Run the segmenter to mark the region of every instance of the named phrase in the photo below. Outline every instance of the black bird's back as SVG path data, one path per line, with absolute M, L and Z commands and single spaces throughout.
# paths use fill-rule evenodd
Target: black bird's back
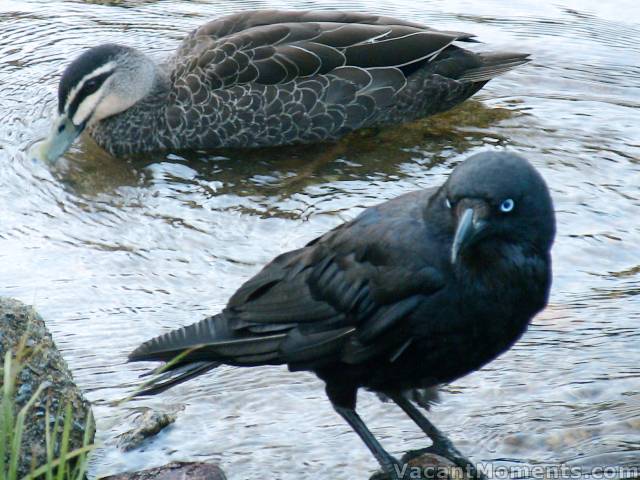
M 391 326 L 378 323 L 372 313 L 378 313 L 381 320 L 390 320 L 383 315 L 389 308 L 409 298 L 412 310 L 418 302 L 414 294 L 423 289 L 428 292 L 441 287 L 442 278 L 437 270 L 430 265 L 434 245 L 422 240 L 427 233 L 421 210 L 434 189 L 407 194 L 367 210 L 355 219 L 336 228 L 299 249 L 280 255 L 238 289 L 220 314 L 153 340 L 142 345 L 130 356 L 137 360 L 168 360 L 178 353 L 191 346 L 213 342 L 212 351 L 202 348 L 190 355 L 189 359 L 219 354 L 226 363 L 249 365 L 287 363 L 293 370 L 314 368 L 335 361 L 324 358 L 323 350 L 344 343 L 337 338 L 344 333 L 350 337 L 354 329 L 369 326 L 365 334 L 376 337 L 373 327 L 385 329 Z M 217 341 L 227 341 L 224 350 L 238 348 L 232 357 L 220 353 L 223 348 Z M 274 341 L 275 351 L 268 348 L 269 341 Z M 256 344 L 246 351 L 242 349 L 252 342 Z M 425 259 L 424 265 L 416 261 L 418 256 Z M 345 356 L 357 353 L 344 351 Z

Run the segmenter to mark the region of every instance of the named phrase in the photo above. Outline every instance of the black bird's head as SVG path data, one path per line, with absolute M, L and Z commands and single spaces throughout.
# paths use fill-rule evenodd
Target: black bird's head
M 105 44 L 87 50 L 72 62 L 63 73 L 58 87 L 58 115 L 54 122 L 50 135 L 38 148 L 37 156 L 53 162 L 66 151 L 85 128 L 101 120 L 130 108 L 147 94 L 152 88 L 155 77 L 155 65 L 151 60 L 135 49 L 115 44 Z
M 502 152 L 485 152 L 474 155 L 455 168 L 437 196 L 452 216 L 455 230 L 451 251 L 451 261 L 453 265 L 461 259 L 474 253 L 497 251 L 501 246 L 514 245 L 542 254 L 549 252 L 555 235 L 555 219 L 553 205 L 546 183 L 534 167 L 525 159 L 512 153 Z

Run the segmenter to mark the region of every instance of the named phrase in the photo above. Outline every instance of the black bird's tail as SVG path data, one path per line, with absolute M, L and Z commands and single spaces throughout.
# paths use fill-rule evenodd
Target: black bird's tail
M 158 394 L 190 379 L 203 374 L 219 366 L 221 362 L 197 362 L 185 364 L 181 366 L 172 368 L 170 367 L 165 371 L 154 376 L 148 381 L 143 384 L 140 389 L 133 393 L 131 397 L 145 396 Z M 153 370 L 142 375 L 142 377 L 149 375 L 153 375 L 158 370 Z
M 223 363 L 246 366 L 278 363 L 279 346 L 286 334 L 257 334 L 249 332 L 242 333 L 230 327 L 227 318 L 221 313 L 185 327 L 174 330 L 154 338 L 142 344 L 129 355 L 128 361 L 157 361 L 168 362 L 153 379 L 145 384 L 140 392 L 136 392 L 133 396 L 156 394 L 210 370 Z
M 466 71 L 458 78 L 458 81 L 477 83 L 478 82 L 486 82 L 497 76 L 501 75 L 516 67 L 524 64 L 530 62 L 529 54 L 502 52 L 496 53 L 480 53 L 478 55 L 482 64 Z

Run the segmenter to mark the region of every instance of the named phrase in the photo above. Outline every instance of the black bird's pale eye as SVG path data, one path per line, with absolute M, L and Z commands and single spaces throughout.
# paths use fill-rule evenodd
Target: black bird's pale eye
M 451 209 L 452 205 L 449 199 L 447 198 L 445 198 L 445 204 L 448 209 Z
M 515 205 L 515 203 L 512 199 L 508 198 L 508 199 L 503 200 L 500 205 L 500 211 L 504 213 L 508 213 L 512 211 Z

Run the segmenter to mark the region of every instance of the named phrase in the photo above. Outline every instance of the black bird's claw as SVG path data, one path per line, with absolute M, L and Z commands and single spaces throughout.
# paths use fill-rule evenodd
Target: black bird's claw
M 454 446 L 453 452 L 442 445 L 432 445 L 428 447 L 409 451 L 404 454 L 399 462 L 394 459 L 384 465 L 382 469 L 371 476 L 369 480 L 407 480 L 411 479 L 432 480 L 445 478 L 471 480 L 487 480 L 482 472 L 477 471 L 472 463 L 460 454 Z M 422 461 L 418 458 L 427 454 L 432 454 L 443 458 L 435 463 L 430 463 L 435 460 L 432 458 Z M 461 475 L 449 469 L 461 469 Z M 416 477 L 416 468 L 420 470 Z
M 403 474 L 409 471 L 405 467 L 404 462 L 400 462 L 392 457 L 383 465 L 383 470 L 375 473 L 369 480 L 404 480 L 409 478 L 408 475 Z
M 435 443 L 428 447 L 409 451 L 404 454 L 401 459 L 402 464 L 407 464 L 413 460 L 418 458 L 426 454 L 434 454 L 448 460 L 463 472 L 462 478 L 469 480 L 486 480 L 486 476 L 481 472 L 477 471 L 474 464 L 460 453 L 453 445 L 450 441 L 447 443 Z M 443 464 L 443 468 L 451 468 L 451 467 Z M 434 478 L 442 478 L 437 476 Z
M 445 442 L 434 443 L 430 448 L 431 452 L 439 455 L 451 461 L 464 472 L 464 477 L 466 478 L 480 480 L 486 480 L 485 475 L 477 470 L 472 462 L 462 455 L 458 449 L 447 439 Z

